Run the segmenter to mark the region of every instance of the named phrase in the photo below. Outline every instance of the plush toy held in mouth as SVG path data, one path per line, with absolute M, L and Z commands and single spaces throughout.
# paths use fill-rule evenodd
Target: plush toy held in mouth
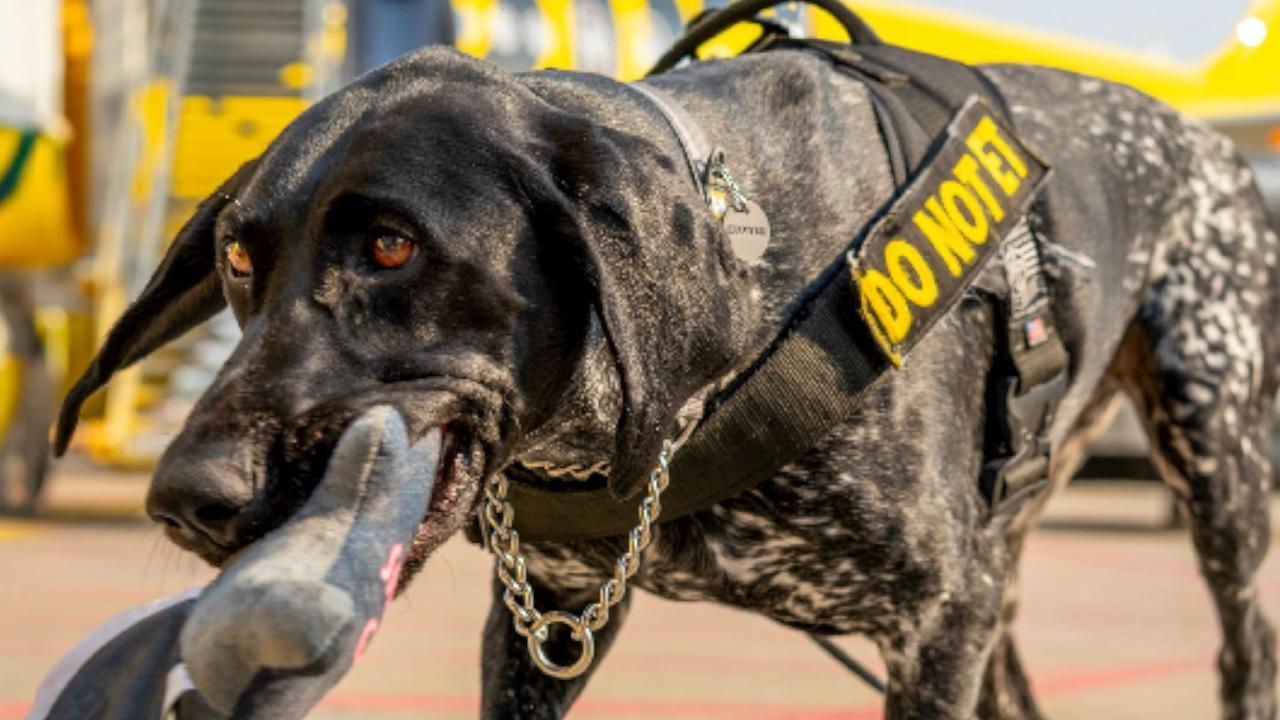
M 427 509 L 440 453 L 441 433 L 434 429 L 411 447 L 400 415 L 388 407 L 378 407 L 366 413 L 345 431 L 328 464 L 324 478 L 303 507 L 287 523 L 238 554 L 207 589 L 176 595 L 116 617 L 84 641 L 56 666 L 40 687 L 30 718 L 175 718 L 182 720 L 213 718 L 268 718 L 279 720 L 303 717 L 364 653 L 395 590 L 405 554 Z

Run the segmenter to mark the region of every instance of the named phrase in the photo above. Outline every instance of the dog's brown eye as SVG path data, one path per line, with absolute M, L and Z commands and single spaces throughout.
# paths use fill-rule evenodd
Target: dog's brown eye
M 232 241 L 225 246 L 225 255 L 228 266 L 231 268 L 233 274 L 237 276 L 248 276 L 252 271 L 252 262 L 248 252 L 240 241 Z
M 372 247 L 372 256 L 375 264 L 384 269 L 393 269 L 401 267 L 408 263 L 416 253 L 416 244 L 405 238 L 397 236 L 381 236 L 374 241 Z

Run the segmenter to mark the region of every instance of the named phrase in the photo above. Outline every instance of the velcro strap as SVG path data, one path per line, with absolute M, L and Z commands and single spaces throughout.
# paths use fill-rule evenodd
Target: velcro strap
M 1002 247 L 1002 257 L 1008 288 L 1008 326 L 1009 352 L 1018 376 L 1020 393 L 1051 380 L 1068 364 L 1068 356 L 1054 322 L 1050 293 L 1036 236 L 1029 222 L 1024 218 L 1014 229 Z

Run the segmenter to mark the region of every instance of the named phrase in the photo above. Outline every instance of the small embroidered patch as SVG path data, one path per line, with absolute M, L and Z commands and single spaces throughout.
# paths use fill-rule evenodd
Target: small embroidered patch
M 380 567 L 379 575 L 384 585 L 385 602 L 389 603 L 393 600 L 400 578 L 403 565 L 404 548 L 401 543 L 396 543 L 390 548 L 386 562 Z
M 371 617 L 367 621 L 358 639 L 356 647 L 353 653 L 353 663 L 361 660 L 366 652 L 369 644 L 379 627 L 380 623 L 378 617 Z
M 1026 343 L 1029 348 L 1033 348 L 1043 343 L 1048 340 L 1048 332 L 1045 324 L 1043 320 L 1039 315 L 1026 321 L 1024 327 Z

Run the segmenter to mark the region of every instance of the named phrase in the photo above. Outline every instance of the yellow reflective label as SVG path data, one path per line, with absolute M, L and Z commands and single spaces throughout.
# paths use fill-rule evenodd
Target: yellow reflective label
M 897 365 L 934 322 L 958 300 L 1007 235 L 1023 219 L 1027 208 L 1049 175 L 1049 169 L 1035 153 L 1028 149 L 983 99 L 974 96 L 952 120 L 943 141 L 849 260 L 862 317 L 888 358 Z

